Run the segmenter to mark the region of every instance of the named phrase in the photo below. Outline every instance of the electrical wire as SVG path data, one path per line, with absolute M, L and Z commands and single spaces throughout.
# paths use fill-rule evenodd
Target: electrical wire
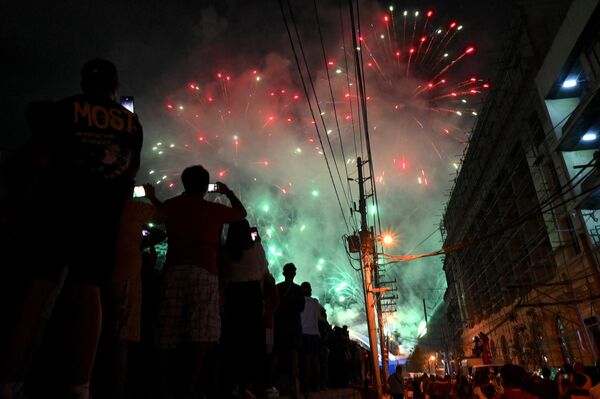
M 549 202 L 553 201 L 561 195 L 564 195 L 563 190 L 571 184 L 571 188 L 569 191 L 573 189 L 573 181 L 584 171 L 583 167 L 576 175 L 557 189 L 555 193 L 550 196 L 543 201 L 524 213 L 525 214 L 521 216 L 527 215 L 527 213 L 536 211 L 540 209 L 544 206 Z M 566 115 L 551 128 L 548 132 L 544 132 L 544 136 L 546 137 L 565 121 L 573 114 L 574 110 Z M 516 172 L 516 169 L 513 169 L 510 176 L 509 176 L 504 180 L 509 181 Z M 487 218 L 493 207 L 489 205 L 488 210 L 483 219 Z M 590 166 L 593 161 L 590 161 L 586 166 Z
M 312 120 L 316 121 L 314 110 L 310 99 L 310 95 L 306 84 L 301 65 L 296 49 L 285 11 L 283 3 L 283 0 L 278 0 L 282 17 L 288 36 L 302 85 L 307 101 L 312 118 Z M 334 190 L 343 220 L 347 230 L 351 230 L 346 219 L 345 215 L 332 171 L 325 151 L 323 151 L 324 158 Z M 315 129 L 322 148 L 324 149 L 321 133 L 316 123 L 315 124 Z M 288 6 L 291 12 L 291 7 L 288 1 Z
M 594 191 L 600 187 L 600 183 L 572 197 L 545 210 L 542 209 L 538 212 L 529 215 L 519 220 L 494 231 L 476 240 L 469 240 L 458 243 L 427 254 L 411 255 L 400 256 L 392 255 L 382 255 L 392 261 L 385 264 L 409 261 L 422 258 L 448 254 L 489 239 L 521 224 L 532 218 L 545 214 L 559 207 L 563 206 L 576 199 Z M 592 171 L 585 176 L 580 180 L 584 180 L 590 174 L 594 172 Z
M 337 175 L 340 182 L 342 191 L 347 202 L 350 208 L 352 205 L 349 198 L 345 190 L 344 185 L 333 148 L 328 134 L 327 133 L 328 130 L 323 116 L 324 112 L 321 108 L 320 102 L 317 95 L 316 89 L 314 85 L 314 81 L 312 77 L 300 35 L 292 8 L 289 0 L 287 2 L 292 23 L 302 58 L 306 71 L 309 83 L 311 88 L 317 110 L 318 110 L 319 118 L 325 130 L 325 137 L 332 156 Z M 324 153 L 326 147 L 322 146 Z M 335 115 L 335 116 L 337 120 L 337 115 Z
M 368 128 L 368 124 L 366 92 L 366 83 L 364 77 L 364 65 L 362 49 L 362 40 L 360 28 L 360 8 L 357 2 L 356 9 L 356 20 L 355 22 L 353 0 L 349 0 L 350 8 L 351 22 L 353 37 L 355 61 L 358 66 L 357 71 L 357 78 L 360 94 L 359 98 L 361 106 L 364 128 L 365 141 L 368 159 L 368 164 L 371 182 L 371 192 L 373 196 L 372 201 L 375 211 L 374 217 L 376 221 L 376 234 L 381 235 L 381 222 L 375 178 L 374 166 L 371 148 L 370 137 Z M 361 40 L 361 46 L 359 46 L 356 39 L 357 35 Z
M 348 188 L 350 207 L 352 210 L 352 205 L 354 201 L 350 184 L 350 178 L 346 161 L 346 157 L 343 142 L 337 111 L 329 70 L 327 63 L 327 57 L 324 44 L 318 9 L 316 0 L 313 0 L 313 3 L 316 20 L 318 34 L 322 52 L 324 65 L 326 73 L 328 84 L 335 120 L 343 162 L 346 176 L 346 181 Z M 350 213 L 356 231 L 358 228 L 358 224 L 353 212 Z M 331 141 L 329 140 L 329 136 L 327 133 L 326 137 L 333 155 L 333 150 L 331 147 Z
M 343 54 L 344 52 L 344 65 L 346 72 L 346 83 L 348 96 L 349 106 L 351 121 L 353 136 L 354 149 L 355 153 L 355 158 L 359 157 L 358 156 L 358 150 L 357 141 L 356 128 L 354 120 L 354 111 L 353 107 L 352 96 L 350 96 L 351 89 L 350 88 L 350 83 L 348 61 L 345 38 L 346 34 L 345 32 L 344 25 L 342 10 L 342 0 L 340 0 L 339 5 L 339 15 L 341 31 Z
M 542 210 L 544 206 L 558 198 L 560 195 L 564 196 L 566 193 L 562 191 L 569 186 L 572 186 L 567 192 L 572 190 L 592 172 L 587 173 L 578 183 L 574 184 L 573 183 L 585 170 L 585 168 L 590 166 L 594 161 L 592 160 L 581 169 L 578 173 L 557 189 L 555 193 L 524 213 L 519 220 L 528 221 L 531 217 L 526 217 L 529 213 Z M 566 115 L 551 128 L 548 132 L 544 132 L 544 137 L 546 137 L 571 116 L 575 110 L 573 110 Z M 403 257 L 405 261 L 413 259 L 406 258 L 410 253 L 426 241 L 440 229 L 438 228 L 412 249 Z M 451 249 L 456 249 L 453 252 L 463 248 L 462 244 L 467 243 L 474 244 L 480 241 L 469 241 L 467 240 L 451 246 L 445 247 Z M 420 256 L 418 257 L 436 256 L 446 254 L 441 250 L 432 252 L 429 254 L 422 254 L 428 256 Z M 514 227 L 520 223 L 517 221 L 515 226 L 507 226 L 501 227 L 500 231 L 504 231 L 510 228 Z M 517 170 L 513 170 L 511 175 L 515 174 Z M 537 213 L 531 216 L 533 217 L 538 216 Z M 491 206 L 486 215 L 491 211 Z

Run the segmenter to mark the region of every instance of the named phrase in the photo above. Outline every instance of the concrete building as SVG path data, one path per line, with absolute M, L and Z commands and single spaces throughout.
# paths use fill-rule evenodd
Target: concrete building
M 450 346 L 454 359 L 472 355 L 473 337 L 486 334 L 492 357 L 533 369 L 544 365 L 557 366 L 578 360 L 590 365 L 600 358 L 600 207 L 600 158 L 594 154 L 600 147 L 600 8 L 598 0 L 542 1 L 523 1 L 519 9 L 519 15 L 507 38 L 492 84 L 467 148 L 441 223 L 445 247 L 469 241 L 468 247 L 445 256 L 444 265 L 448 287 L 444 297 L 447 313 Z

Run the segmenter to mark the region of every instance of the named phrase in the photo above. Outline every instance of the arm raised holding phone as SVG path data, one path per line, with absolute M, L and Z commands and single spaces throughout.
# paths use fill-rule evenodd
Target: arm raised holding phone
M 241 211 L 240 220 L 246 217 L 247 213 L 246 209 L 242 203 L 233 192 L 226 184 L 221 182 L 214 183 L 215 192 L 226 196 L 231 204 L 231 208 L 237 209 Z M 144 190 L 145 197 L 159 210 L 159 216 L 162 203 L 156 196 L 155 187 L 151 184 L 147 183 L 142 186 Z
M 227 185 L 221 182 L 217 182 L 217 189 L 219 193 L 225 195 L 229 200 L 232 208 L 239 209 L 243 212 L 242 219 L 246 217 L 247 213 L 246 209 L 242 203 L 233 192 Z

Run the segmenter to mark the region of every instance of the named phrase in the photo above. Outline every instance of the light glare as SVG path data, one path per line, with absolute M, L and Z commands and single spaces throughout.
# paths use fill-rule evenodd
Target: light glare
M 582 141 L 590 142 L 591 141 L 595 141 L 597 138 L 597 134 L 592 132 L 587 132 L 589 133 L 584 134 L 582 138 Z

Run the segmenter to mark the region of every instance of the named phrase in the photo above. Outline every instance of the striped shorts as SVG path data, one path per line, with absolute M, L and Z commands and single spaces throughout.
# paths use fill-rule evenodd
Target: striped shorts
M 157 344 L 160 349 L 173 349 L 180 343 L 202 342 L 213 343 L 218 341 L 221 333 L 221 323 L 219 311 L 219 299 L 218 276 L 210 274 L 206 269 L 195 265 L 179 265 L 171 266 L 165 271 L 163 293 L 159 311 L 157 334 Z

